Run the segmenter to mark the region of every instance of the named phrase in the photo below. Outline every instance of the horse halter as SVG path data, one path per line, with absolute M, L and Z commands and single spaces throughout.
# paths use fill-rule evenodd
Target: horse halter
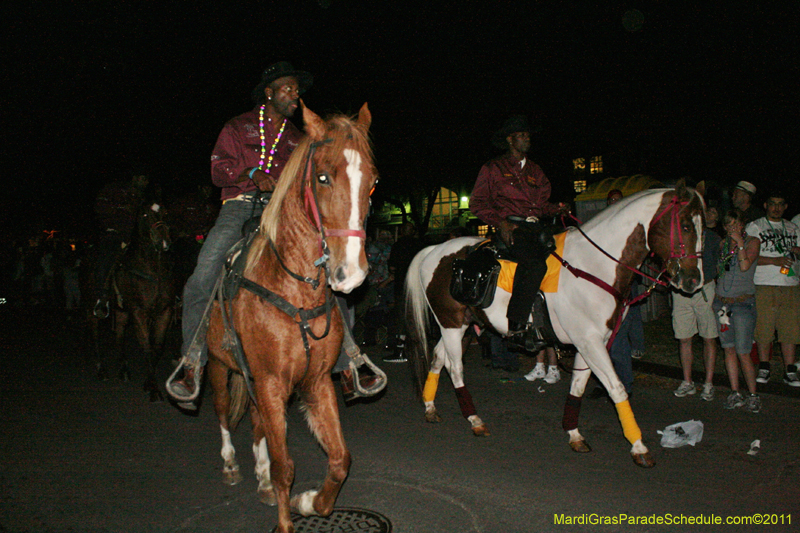
M 679 217 L 680 211 L 690 203 L 690 201 L 681 201 L 676 194 L 665 208 L 655 217 L 651 223 L 651 227 L 657 223 L 667 212 L 671 212 L 670 225 L 670 254 L 667 260 L 667 266 L 677 263 L 679 268 L 679 262 L 683 259 L 700 258 L 701 256 L 696 253 L 691 254 L 687 252 L 683 237 L 681 230 L 681 222 Z M 676 232 L 677 234 L 677 248 L 679 252 L 676 251 Z

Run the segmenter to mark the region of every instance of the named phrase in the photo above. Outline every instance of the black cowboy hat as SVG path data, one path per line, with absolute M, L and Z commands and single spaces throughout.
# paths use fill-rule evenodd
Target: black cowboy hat
M 493 134 L 491 141 L 494 146 L 500 149 L 507 149 L 508 145 L 506 139 L 510 134 L 521 132 L 536 133 L 540 131 L 540 129 L 531 127 L 526 116 L 524 115 L 512 115 L 505 121 L 500 129 Z
M 311 86 L 313 82 L 313 76 L 307 72 L 295 69 L 290 62 L 282 61 L 273 64 L 267 67 L 262 74 L 261 84 L 265 87 L 277 79 L 282 77 L 291 76 L 297 79 L 299 87 L 299 91 L 301 94 Z

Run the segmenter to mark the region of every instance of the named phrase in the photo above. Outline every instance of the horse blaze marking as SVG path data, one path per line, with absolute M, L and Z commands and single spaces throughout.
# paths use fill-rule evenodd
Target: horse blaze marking
M 350 182 L 350 189 L 351 209 L 348 224 L 350 230 L 361 230 L 361 220 L 359 208 L 359 194 L 363 175 L 361 169 L 362 160 L 360 153 L 350 148 L 342 150 L 347 163 L 346 171 Z M 357 263 L 361 248 L 361 238 L 350 236 L 348 240 L 346 251 L 346 260 L 347 264 L 353 264 Z

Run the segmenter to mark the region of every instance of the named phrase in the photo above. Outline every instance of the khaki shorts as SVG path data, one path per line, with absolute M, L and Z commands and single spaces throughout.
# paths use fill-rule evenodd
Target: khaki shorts
M 756 308 L 757 316 L 755 334 L 756 343 L 768 344 L 773 341 L 775 332 L 777 329 L 779 342 L 789 344 L 800 344 L 800 286 L 760 286 L 756 285 Z
M 681 293 L 672 292 L 673 300 L 672 321 L 675 338 L 680 339 L 688 339 L 697 334 L 706 339 L 715 338 L 719 336 L 716 316 L 712 308 L 715 292 L 715 282 L 712 281 L 703 286 L 702 290 L 697 292 L 690 296 L 685 296 Z

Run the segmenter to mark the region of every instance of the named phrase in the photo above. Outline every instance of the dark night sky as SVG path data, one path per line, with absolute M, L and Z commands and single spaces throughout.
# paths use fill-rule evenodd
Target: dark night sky
M 142 1 L 19 2 L 0 8 L 4 35 L 3 180 L 10 189 L 2 201 L 4 230 L 87 223 L 94 194 L 105 180 L 124 177 L 131 168 L 142 167 L 172 195 L 209 181 L 208 156 L 223 122 L 251 108 L 249 94 L 265 66 L 283 58 L 315 74 L 315 84 L 304 98 L 310 108 L 322 114 L 333 111 L 354 112 L 367 100 L 374 117 L 373 137 L 384 187 L 390 188 L 415 172 L 443 173 L 471 184 L 482 162 L 496 155 L 487 140 L 509 113 L 525 113 L 542 127 L 531 154 L 553 181 L 564 182 L 569 175 L 564 163 L 577 153 L 629 154 L 642 164 L 627 173 L 645 172 L 669 179 L 684 175 L 730 183 L 745 177 L 763 188 L 778 183 L 795 186 L 800 161 L 798 127 L 799 4 L 735 0 L 723 3 L 671 0 L 513 2 L 309 0 L 289 2 L 143 2 Z M 642 29 L 631 33 L 622 25 L 625 12 L 638 8 L 644 15 Z

